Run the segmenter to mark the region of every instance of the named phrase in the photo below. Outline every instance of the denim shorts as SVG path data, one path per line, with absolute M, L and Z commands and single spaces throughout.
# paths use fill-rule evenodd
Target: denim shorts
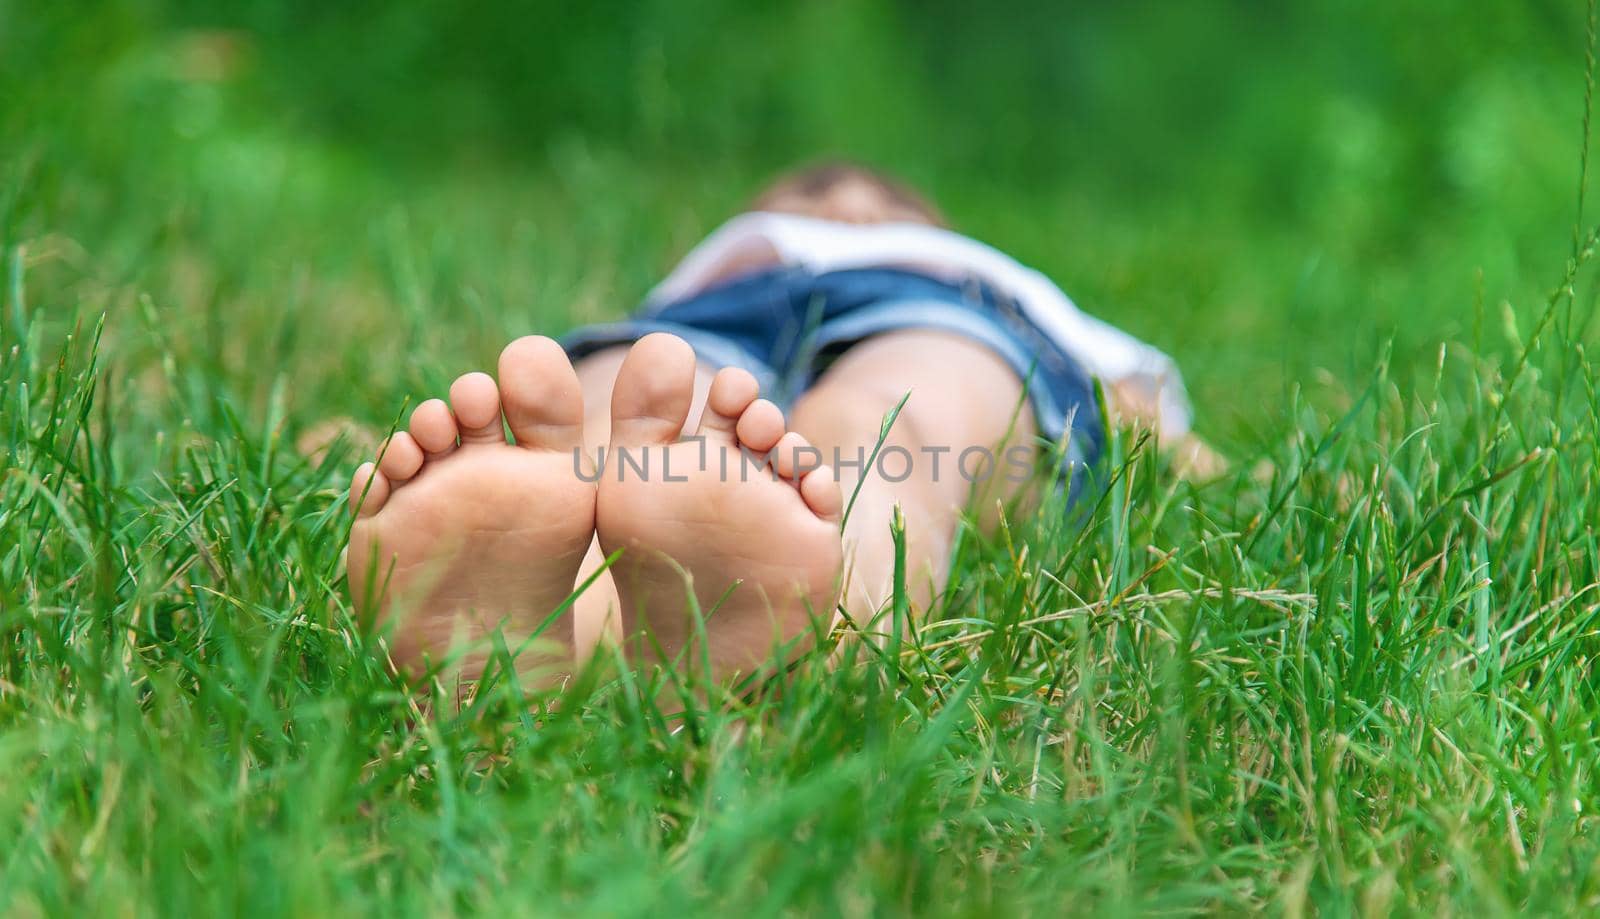
M 831 361 L 854 344 L 875 335 L 902 329 L 933 329 L 957 334 L 986 346 L 1005 361 L 1024 382 L 1040 436 L 1059 450 L 1060 469 L 1078 492 L 1085 471 L 1097 465 L 1106 438 L 1093 381 L 1080 364 L 1031 322 L 1015 300 L 977 278 L 954 282 L 907 270 L 879 267 L 814 273 L 802 267 L 784 266 L 743 275 L 680 300 L 658 304 L 648 303 L 630 319 L 576 329 L 561 340 L 573 360 L 608 347 L 630 343 L 655 331 L 681 336 L 709 367 L 739 366 L 755 375 L 765 395 L 784 407 L 813 383 Z M 1009 417 L 1016 405 L 995 405 L 994 410 Z

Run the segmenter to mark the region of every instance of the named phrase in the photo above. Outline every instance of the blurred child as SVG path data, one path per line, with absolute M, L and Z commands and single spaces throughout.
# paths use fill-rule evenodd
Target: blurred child
M 583 658 L 608 634 L 639 660 L 668 661 L 703 651 L 718 677 L 750 672 L 769 659 L 776 644 L 804 640 L 838 608 L 867 623 L 891 596 L 895 561 L 890 526 L 896 507 L 904 515 L 908 580 L 913 608 L 927 610 L 944 581 L 960 514 L 977 497 L 983 507 L 1016 496 L 1047 460 L 1069 488 L 1081 489 L 1102 448 L 1103 428 L 1091 379 L 1101 380 L 1113 413 L 1152 428 L 1187 468 L 1210 475 L 1219 462 L 1190 432 L 1190 411 L 1177 370 L 1167 355 L 1080 311 L 1053 283 L 997 250 L 950 231 L 930 202 L 893 179 L 841 162 L 807 168 L 779 180 L 686 256 L 630 320 L 578 330 L 561 341 L 530 335 L 505 347 L 495 376 L 473 372 L 456 379 L 448 396 L 419 404 L 408 425 L 353 476 L 349 580 L 357 607 L 394 625 L 390 653 L 405 669 L 459 651 L 465 678 L 483 667 L 485 638 L 499 627 L 513 648 L 585 583 L 568 614 L 543 632 L 569 661 Z M 904 405 L 880 445 L 883 420 L 904 398 Z M 693 643 L 703 620 L 705 648 Z

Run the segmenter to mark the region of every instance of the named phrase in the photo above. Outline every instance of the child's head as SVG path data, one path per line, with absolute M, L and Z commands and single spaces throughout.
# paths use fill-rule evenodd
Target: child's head
M 781 176 L 758 195 L 752 204 L 753 210 L 774 211 L 858 224 L 908 222 L 945 226 L 944 218 L 929 200 L 897 180 L 863 166 L 845 161 L 827 161 L 806 166 Z

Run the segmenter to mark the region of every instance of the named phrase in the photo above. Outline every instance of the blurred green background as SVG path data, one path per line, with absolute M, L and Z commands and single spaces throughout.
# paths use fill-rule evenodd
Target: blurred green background
M 108 353 L 133 375 L 162 348 L 180 358 L 165 377 L 260 406 L 275 383 L 287 381 L 291 425 L 337 410 L 376 424 L 469 365 L 486 365 L 506 337 L 624 313 L 681 252 L 744 203 L 774 171 L 820 155 L 857 156 L 926 188 L 962 229 L 1053 275 L 1083 306 L 1174 353 L 1187 373 L 1205 431 L 1241 452 L 1278 416 L 1292 387 L 1335 402 L 1362 383 L 1392 338 L 1398 367 L 1430 371 L 1446 338 L 1494 353 L 1512 333 L 1505 318 L 1542 300 L 1572 242 L 1583 108 L 1584 10 L 1579 2 L 1142 2 L 1138 3 L 680 2 L 118 2 L 93 4 L 0 0 L 0 244 L 26 243 L 30 281 L 78 302 L 33 303 L 34 311 L 109 310 Z
M 0 0 L 0 912 L 444 914 L 469 911 L 958 913 L 1324 911 L 1334 914 L 1594 912 L 1600 821 L 1595 430 L 1594 271 L 1552 302 L 1580 223 L 1589 15 L 1583 0 L 1013 3 L 692 0 L 555 4 Z M 857 156 L 926 188 L 960 228 L 1053 275 L 1083 306 L 1170 351 L 1186 372 L 1202 429 L 1250 473 L 1190 487 L 1119 435 L 1112 456 L 1131 458 L 1085 524 L 1037 513 L 991 539 L 964 525 L 930 654 L 807 672 L 768 698 L 707 717 L 708 732 L 675 730 L 624 681 L 578 682 L 536 717 L 513 682 L 461 717 L 422 717 L 342 600 L 343 493 L 365 438 L 319 454 L 312 433 L 381 429 L 465 370 L 488 367 L 509 337 L 624 314 L 680 255 L 785 167 L 822 155 Z

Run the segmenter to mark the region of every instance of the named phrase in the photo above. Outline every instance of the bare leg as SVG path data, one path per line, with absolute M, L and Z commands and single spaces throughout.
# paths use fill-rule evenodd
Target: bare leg
M 833 463 L 836 449 L 841 459 L 840 484 L 846 498 L 860 485 L 860 493 L 844 529 L 847 564 L 845 608 L 863 624 L 891 598 L 895 552 L 889 529 L 895 505 L 900 505 L 906 521 L 908 584 L 912 605 L 925 612 L 944 585 L 959 516 L 970 500 L 980 509 L 1013 495 L 1020 484 L 1010 479 L 1003 458 L 1007 446 L 1032 444 L 1035 428 L 1018 376 L 991 351 L 962 337 L 936 331 L 911 330 L 882 335 L 861 343 L 843 355 L 793 409 L 792 426 L 822 450 L 824 462 Z M 908 392 L 912 393 L 886 440 L 878 467 L 863 471 L 850 465 L 859 454 L 869 455 L 879 436 L 882 419 Z M 967 448 L 984 448 L 1001 462 L 973 496 L 983 453 L 968 453 L 965 476 L 957 464 Z M 901 450 L 910 456 L 909 474 L 897 482 L 906 466 Z
M 661 600 L 670 573 L 689 571 L 703 606 L 736 579 L 747 583 L 711 638 L 717 671 L 750 671 L 770 646 L 773 625 L 793 639 L 800 610 L 827 609 L 837 566 L 839 494 L 830 477 L 797 468 L 790 451 L 774 450 L 772 463 L 782 481 L 736 485 L 715 478 L 614 490 L 599 511 L 555 510 L 557 494 L 590 508 L 595 488 L 574 476 L 572 449 L 596 450 L 602 441 L 669 451 L 681 430 L 697 426 L 725 451 L 741 445 L 760 453 L 784 443 L 803 448 L 809 434 L 827 459 L 865 455 L 876 441 L 882 416 L 909 390 L 914 392 L 887 443 L 911 461 L 904 477 L 844 468 L 845 491 L 861 485 L 861 495 L 845 535 L 854 558 L 848 605 L 868 617 L 891 593 L 894 562 L 888 524 L 897 503 L 907 516 L 913 601 L 925 610 L 944 581 L 952 535 L 972 489 L 957 465 L 962 450 L 1023 442 L 1033 434 L 1018 380 L 1002 362 L 981 347 L 947 333 L 907 332 L 879 337 L 853 348 L 796 407 L 794 432 L 785 436 L 781 414 L 755 399 L 754 379 L 732 373 L 723 384 L 722 406 L 699 423 L 714 379 L 675 338 L 632 352 L 634 372 L 624 371 L 621 349 L 592 356 L 573 369 L 549 340 L 523 339 L 506 349 L 499 382 L 480 373 L 462 378 L 452 392 L 453 408 L 438 400 L 423 406 L 407 435 L 398 435 L 381 469 L 362 467 L 351 493 L 363 516 L 352 538 L 352 594 L 357 604 L 382 617 L 394 609 L 355 566 L 376 557 L 375 571 L 399 559 L 394 593 L 423 613 L 399 631 L 397 648 L 406 663 L 485 634 L 495 626 L 476 613 L 507 610 L 520 629 L 535 622 L 603 562 L 592 535 L 598 515 L 601 539 L 630 550 L 632 609 L 663 635 L 684 612 Z M 578 600 L 569 634 L 581 659 L 618 626 L 625 611 L 614 578 L 603 572 Z M 498 426 L 502 404 L 518 445 L 505 445 Z M 780 533 L 781 558 L 754 553 Z M 993 497 L 1004 497 L 1012 486 L 995 474 Z M 482 659 L 470 660 L 464 674 L 470 680 Z M 674 563 L 665 567 L 645 563 L 657 555 Z

